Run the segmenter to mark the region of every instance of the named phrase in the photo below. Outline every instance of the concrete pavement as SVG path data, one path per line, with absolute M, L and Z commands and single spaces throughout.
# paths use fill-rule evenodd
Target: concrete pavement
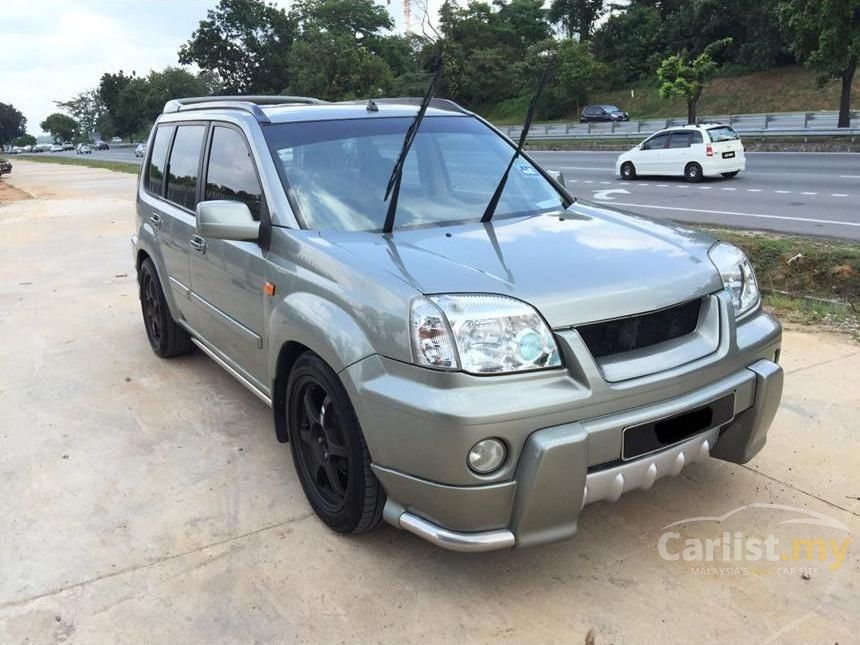
M 0 202 L 0 506 L 0 643 L 72 643 L 461 642 L 582 643 L 591 632 L 594 642 L 852 642 L 860 628 L 856 610 L 860 565 L 857 545 L 850 542 L 843 566 L 831 571 L 829 562 L 790 562 L 781 572 L 773 565 L 705 572 L 690 562 L 663 560 L 657 547 L 664 526 L 691 516 L 718 515 L 755 502 L 785 505 L 825 516 L 847 527 L 852 540 L 860 528 L 860 493 L 856 476 L 860 453 L 860 347 L 834 335 L 787 331 L 782 354 L 787 379 L 784 400 L 764 451 L 745 467 L 709 460 L 616 503 L 588 506 L 573 540 L 541 548 L 470 556 L 442 551 L 390 527 L 358 539 L 330 533 L 310 512 L 285 447 L 275 442 L 270 410 L 201 353 L 166 362 L 151 354 L 141 322 L 128 240 L 133 224 L 134 177 L 102 170 L 20 162 L 10 178 L 26 199 Z M 778 524 L 787 517 L 774 510 L 748 509 L 714 528 L 683 527 L 686 538 L 718 536 L 723 528 L 751 535 L 792 535 L 804 526 Z M 805 580 L 801 566 L 816 567 Z

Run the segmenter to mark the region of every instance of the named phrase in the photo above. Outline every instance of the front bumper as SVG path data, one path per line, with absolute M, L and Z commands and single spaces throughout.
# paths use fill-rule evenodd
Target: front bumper
M 364 429 L 376 474 L 388 494 L 385 520 L 443 547 L 467 552 L 541 544 L 574 535 L 579 514 L 585 504 L 615 500 L 629 490 L 648 488 L 659 478 L 676 474 L 688 464 L 709 456 L 743 464 L 760 451 L 782 394 L 782 370 L 777 364 L 782 331 L 775 320 L 761 311 L 736 325 L 722 302 L 719 347 L 712 354 L 654 374 L 636 375 L 618 383 L 605 380 L 607 365 L 599 366 L 588 355 L 576 333 L 557 332 L 566 359 L 567 373 L 546 372 L 516 377 L 477 377 L 432 372 L 371 356 L 340 373 Z M 692 410 L 729 394 L 735 394 L 732 419 L 657 452 L 629 461 L 620 460 L 624 428 Z M 477 440 L 497 436 L 509 447 L 509 460 L 491 476 L 477 476 L 465 465 L 467 451 Z M 649 360 L 654 365 L 660 356 L 656 351 Z

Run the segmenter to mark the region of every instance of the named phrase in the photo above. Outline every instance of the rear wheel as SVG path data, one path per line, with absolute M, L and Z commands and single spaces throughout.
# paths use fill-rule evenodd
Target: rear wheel
M 622 178 L 626 180 L 631 180 L 636 178 L 636 172 L 635 167 L 632 162 L 629 161 L 622 164 L 620 170 Z
M 153 350 L 157 355 L 166 358 L 186 354 L 192 351 L 193 347 L 190 336 L 187 331 L 176 323 L 171 316 L 155 267 L 151 259 L 147 258 L 142 262 L 138 275 L 142 313 L 148 339 Z
M 695 183 L 700 182 L 703 176 L 703 172 L 701 167 L 698 163 L 692 162 L 685 167 L 685 178 L 688 182 Z
M 370 457 L 360 425 L 347 394 L 336 373 L 321 359 L 310 351 L 298 358 L 290 374 L 286 395 L 289 438 L 294 464 L 307 499 L 318 516 L 333 530 L 343 533 L 359 533 L 374 529 L 381 523 L 385 494 L 370 466 Z
M 721 175 L 725 178 L 732 178 L 738 175 L 739 171 L 735 170 L 737 171 L 725 172 L 721 173 Z

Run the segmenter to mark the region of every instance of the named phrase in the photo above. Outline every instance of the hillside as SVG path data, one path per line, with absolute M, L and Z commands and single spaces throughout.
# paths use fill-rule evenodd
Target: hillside
M 822 87 L 817 87 L 815 74 L 798 65 L 742 75 L 718 77 L 708 83 L 699 102 L 698 111 L 700 115 L 738 114 L 771 112 L 838 110 L 840 82 L 834 79 Z M 656 80 L 651 83 L 642 83 L 629 87 L 606 92 L 595 92 L 589 102 L 614 104 L 629 112 L 632 119 L 642 119 L 686 115 L 686 103 L 680 99 L 661 99 L 656 90 Z M 480 113 L 495 123 L 516 124 L 523 121 L 527 100 L 516 100 L 480 109 Z M 853 80 L 852 106 L 856 111 L 860 108 L 860 73 Z M 574 113 L 559 121 L 577 121 L 579 116 Z

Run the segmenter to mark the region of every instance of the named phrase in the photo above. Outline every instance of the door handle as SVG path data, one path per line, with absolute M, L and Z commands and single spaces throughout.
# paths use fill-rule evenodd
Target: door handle
M 200 254 L 205 254 L 206 248 L 206 243 L 205 239 L 195 234 L 190 239 L 189 244 L 194 251 Z
M 156 230 L 160 230 L 162 223 L 162 218 L 156 213 L 152 213 L 150 216 L 150 223 Z

